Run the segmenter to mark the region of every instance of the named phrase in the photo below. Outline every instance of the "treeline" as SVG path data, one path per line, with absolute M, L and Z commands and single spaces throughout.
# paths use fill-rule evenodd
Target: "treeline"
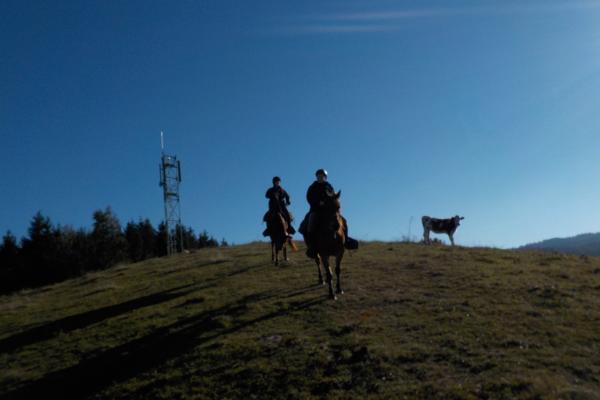
M 87 271 L 102 270 L 121 262 L 135 262 L 154 257 L 164 256 L 167 252 L 167 234 L 166 227 L 163 222 L 156 229 L 148 219 L 141 219 L 137 222 L 129 221 L 123 230 L 120 222 L 109 206 L 104 210 L 98 210 L 93 213 L 93 226 L 91 231 L 53 225 L 49 218 L 39 212 L 33 217 L 28 232 L 28 236 L 18 241 L 10 232 L 6 233 L 0 246 L 0 294 L 24 288 L 45 285 L 81 275 Z M 177 251 L 229 245 L 224 239 L 220 242 L 204 231 L 197 236 L 191 227 L 178 226 L 175 232 Z

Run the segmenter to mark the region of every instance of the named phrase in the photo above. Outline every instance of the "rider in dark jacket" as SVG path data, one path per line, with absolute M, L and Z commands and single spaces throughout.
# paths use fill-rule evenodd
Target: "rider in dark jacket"
M 270 213 L 281 213 L 288 225 L 288 233 L 293 235 L 296 231 L 291 224 L 291 217 L 287 207 L 291 204 L 288 193 L 281 187 L 281 179 L 276 175 L 272 180 L 273 186 L 266 191 L 265 197 L 269 199 L 269 210 L 264 216 L 263 220 L 266 221 Z M 267 229 L 262 235 L 268 236 Z
M 305 234 L 307 245 L 306 255 L 311 258 L 317 257 L 314 247 L 312 234 L 314 231 L 323 210 L 322 208 L 327 197 L 335 194 L 333 186 L 327 180 L 327 171 L 323 169 L 319 169 L 315 173 L 317 180 L 308 188 L 306 197 L 310 206 L 310 210 L 306 217 L 306 223 L 305 233 L 301 228 L 301 233 Z M 358 242 L 348 236 L 348 228 L 346 219 L 342 217 L 345 227 L 345 234 L 346 238 L 345 247 L 349 249 L 356 249 L 358 246 Z
M 308 188 L 306 197 L 308 202 L 310 206 L 310 212 L 320 212 L 322 206 L 328 195 L 335 193 L 334 189 L 330 183 L 326 181 L 327 176 L 325 170 L 318 170 L 323 172 L 323 174 L 317 174 L 317 180 L 311 184 L 312 185 Z
M 307 243 L 308 247 L 307 254 L 312 252 L 312 234 L 315 228 L 319 218 L 323 212 L 322 208 L 328 195 L 335 193 L 333 187 L 327 180 L 327 172 L 323 169 L 318 169 L 315 174 L 317 179 L 310 185 L 307 191 L 306 198 L 310 206 L 310 210 L 306 217 L 306 229 L 305 229 L 308 239 Z

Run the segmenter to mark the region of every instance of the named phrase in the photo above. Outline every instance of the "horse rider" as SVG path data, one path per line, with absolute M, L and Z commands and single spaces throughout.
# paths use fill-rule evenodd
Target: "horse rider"
M 306 218 L 306 225 L 307 247 L 306 255 L 310 258 L 316 258 L 316 253 L 313 241 L 313 234 L 319 221 L 323 214 L 323 207 L 328 196 L 330 196 L 335 193 L 334 189 L 327 179 L 328 175 L 325 169 L 320 169 L 315 172 L 316 180 L 310 186 L 307 191 L 306 197 L 310 207 L 309 213 Z M 358 246 L 358 242 L 347 235 L 348 229 L 346 218 L 342 217 L 345 227 L 344 231 L 346 238 L 345 247 L 349 249 L 356 249 Z
M 265 197 L 269 199 L 269 210 L 262 219 L 266 222 L 269 217 L 269 214 L 273 215 L 274 214 L 281 213 L 288 225 L 288 234 L 292 235 L 296 232 L 291 223 L 291 217 L 287 207 L 291 204 L 288 193 L 281 187 L 281 177 L 275 176 L 272 180 L 273 186 L 266 191 Z M 264 236 L 268 236 L 268 227 L 263 233 Z

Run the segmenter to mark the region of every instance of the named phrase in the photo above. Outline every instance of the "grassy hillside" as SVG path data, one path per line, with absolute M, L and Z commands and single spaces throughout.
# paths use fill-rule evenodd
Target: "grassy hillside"
M 223 249 L 212 249 L 115 268 L 67 282 L 0 298 L 0 396 L 11 398 L 196 398 L 237 399 L 366 398 L 535 398 L 600 399 L 600 259 L 533 252 L 519 252 L 410 244 L 370 243 L 346 258 L 343 264 L 344 293 L 337 302 L 328 300 L 326 288 L 317 285 L 316 267 L 300 253 L 293 253 L 291 262 L 278 268 L 270 265 L 268 244 L 255 244 Z

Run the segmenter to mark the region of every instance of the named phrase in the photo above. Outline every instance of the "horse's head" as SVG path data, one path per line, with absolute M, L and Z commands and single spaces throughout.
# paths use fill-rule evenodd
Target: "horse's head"
M 341 191 L 336 192 L 330 191 L 332 192 L 327 192 L 322 209 L 323 213 L 323 220 L 320 222 L 322 231 L 325 235 L 327 237 L 343 237 L 344 233 L 344 222 L 340 213 L 341 205 L 340 199 L 341 195 Z M 334 235 L 330 236 L 332 232 Z
M 323 208 L 326 213 L 331 213 L 333 214 L 338 213 L 341 207 L 340 197 L 341 195 L 341 190 L 336 193 L 332 191 L 328 191 L 327 194 Z

